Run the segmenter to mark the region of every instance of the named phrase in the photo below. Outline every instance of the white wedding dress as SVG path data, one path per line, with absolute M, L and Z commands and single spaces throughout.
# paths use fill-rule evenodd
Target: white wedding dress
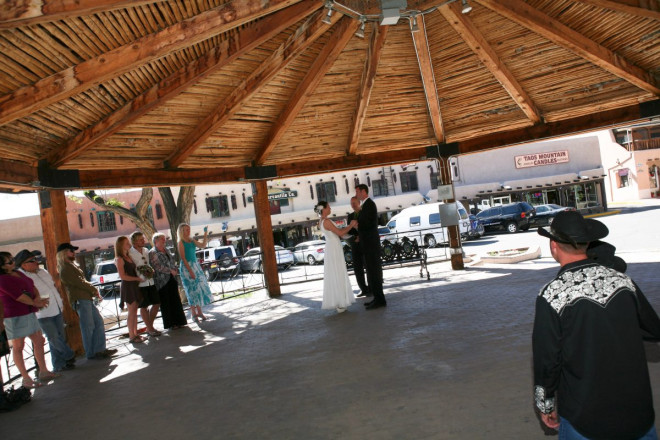
M 325 229 L 322 220 L 319 228 L 324 232 L 326 243 L 324 253 L 324 277 L 322 309 L 344 309 L 356 301 L 353 292 L 348 276 L 342 247 L 340 239 L 334 232 Z

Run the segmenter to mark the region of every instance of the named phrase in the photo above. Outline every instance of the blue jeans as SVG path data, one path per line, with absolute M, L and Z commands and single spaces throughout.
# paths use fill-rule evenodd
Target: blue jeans
M 560 417 L 560 423 L 558 440 L 589 440 L 588 438 L 580 434 L 570 423 L 567 419 Z M 644 435 L 637 440 L 658 440 L 658 438 L 654 424 L 649 431 Z
M 61 313 L 56 316 L 38 319 L 39 324 L 48 341 L 50 348 L 51 360 L 54 371 L 60 371 L 65 365 L 67 360 L 74 358 L 75 354 L 71 348 L 67 345 L 63 322 L 63 317 Z
M 80 326 L 83 345 L 88 359 L 92 359 L 96 353 L 103 352 L 106 348 L 105 334 L 103 320 L 98 310 L 95 306 L 92 300 L 77 300 L 76 307 L 80 320 Z

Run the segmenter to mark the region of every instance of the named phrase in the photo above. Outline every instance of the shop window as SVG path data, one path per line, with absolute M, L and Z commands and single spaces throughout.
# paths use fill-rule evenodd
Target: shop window
M 622 188 L 630 186 L 629 177 L 629 170 L 627 169 L 622 169 L 617 172 L 619 179 L 619 188 Z
M 321 182 L 316 184 L 316 189 L 318 200 L 329 202 L 335 202 L 336 198 L 335 199 L 336 191 L 336 185 L 334 181 L 330 182 Z
M 108 211 L 97 211 L 98 228 L 99 232 L 108 232 L 117 230 L 115 216 L 114 212 Z
M 279 200 L 273 200 L 269 202 L 270 212 L 271 215 L 280 214 L 281 212 L 281 205 Z
M 437 189 L 438 185 L 438 173 L 432 170 L 430 176 L 430 185 L 431 189 Z
M 222 196 L 208 197 L 207 200 L 207 205 L 211 214 L 212 218 L 224 217 L 229 216 L 229 207 L 228 200 L 226 195 L 220 195 Z
M 405 172 L 398 173 L 401 181 L 401 186 L 402 192 L 409 192 L 418 191 L 418 186 L 417 175 L 415 171 Z
M 385 178 L 383 178 L 379 180 L 373 180 L 372 183 L 372 193 L 374 197 L 383 196 L 388 196 L 387 182 Z

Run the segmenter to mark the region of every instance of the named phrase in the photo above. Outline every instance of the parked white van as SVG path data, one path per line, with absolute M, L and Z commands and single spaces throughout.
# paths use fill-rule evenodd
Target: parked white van
M 405 236 L 410 240 L 429 247 L 433 247 L 440 243 L 447 243 L 449 240 L 448 232 L 446 227 L 442 227 L 440 215 L 440 205 L 444 205 L 444 203 L 432 203 L 430 204 L 424 204 L 407 208 L 391 218 L 387 225 L 391 233 L 396 234 L 397 240 L 402 240 Z M 459 221 L 459 230 L 462 237 L 467 238 L 470 225 L 469 215 L 463 205 L 459 202 L 454 202 Z

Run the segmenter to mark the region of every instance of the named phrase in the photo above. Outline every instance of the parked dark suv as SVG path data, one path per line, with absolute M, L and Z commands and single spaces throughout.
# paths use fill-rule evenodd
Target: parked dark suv
M 530 228 L 531 220 L 535 215 L 535 209 L 529 204 L 525 202 L 519 202 L 487 209 L 478 213 L 477 218 L 482 221 L 486 231 L 491 231 L 504 230 L 510 233 L 514 233 L 520 230 L 525 231 Z

